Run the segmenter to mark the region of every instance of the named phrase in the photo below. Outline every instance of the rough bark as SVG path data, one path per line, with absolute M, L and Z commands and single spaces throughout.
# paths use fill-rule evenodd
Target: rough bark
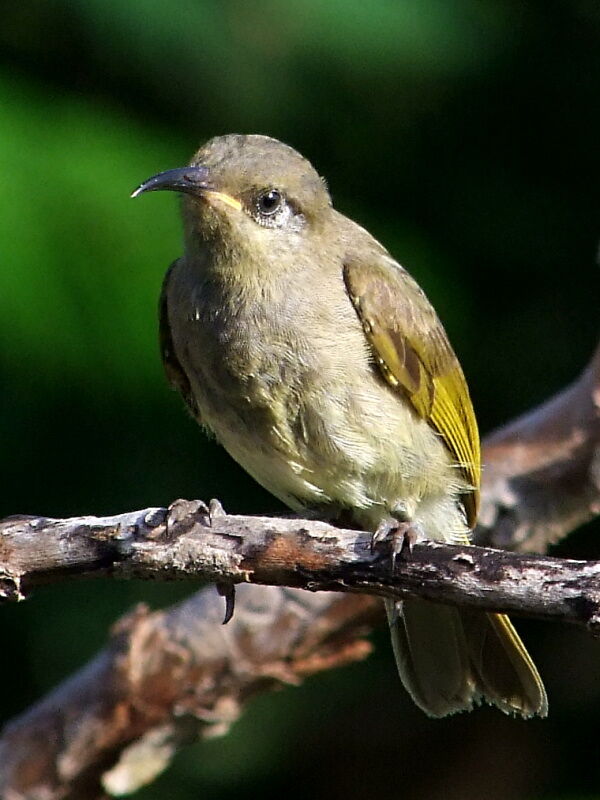
M 141 606 L 114 626 L 108 645 L 79 672 L 5 728 L 0 743 L 0 792 L 5 800 L 67 798 L 86 800 L 129 792 L 149 782 L 167 766 L 177 749 L 201 736 L 224 735 L 254 695 L 286 685 L 300 683 L 306 676 L 365 657 L 371 651 L 366 635 L 380 615 L 380 603 L 373 597 L 311 593 L 276 587 L 241 587 L 237 611 L 229 625 L 222 626 L 223 601 L 212 586 L 165 612 L 151 612 Z
M 10 518 L 1 523 L 3 576 L 0 591 L 6 599 L 19 599 L 36 584 L 64 578 L 65 574 L 87 574 L 98 571 L 117 577 L 170 580 L 188 578 L 217 584 L 232 603 L 233 586 L 247 583 L 322 591 L 361 593 L 401 599 L 409 595 L 484 610 L 502 611 L 586 625 L 595 632 L 600 616 L 600 563 L 551 558 L 472 546 L 460 546 L 429 542 L 415 545 L 410 555 L 400 555 L 392 571 L 389 546 L 382 543 L 372 550 L 370 533 L 341 529 L 319 521 L 226 515 L 221 511 L 211 516 L 204 502 L 179 500 L 166 509 L 147 509 L 107 518 L 89 517 L 56 520 L 41 518 Z

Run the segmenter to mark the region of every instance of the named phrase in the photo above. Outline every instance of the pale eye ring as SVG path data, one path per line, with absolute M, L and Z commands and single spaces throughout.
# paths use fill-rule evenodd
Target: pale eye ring
M 258 211 L 262 216 L 267 217 L 273 215 L 281 208 L 283 201 L 283 195 L 276 189 L 270 189 L 258 195 L 256 202 L 256 206 Z

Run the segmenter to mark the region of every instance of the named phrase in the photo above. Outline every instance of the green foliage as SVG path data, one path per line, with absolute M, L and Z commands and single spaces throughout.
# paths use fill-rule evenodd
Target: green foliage
M 174 139 L 170 142 L 110 109 L 64 94 L 49 94 L 3 77 L 0 86 L 3 125 L 0 131 L 0 167 L 8 188 L 0 197 L 0 236 L 4 244 L 4 267 L 0 274 L 0 334 L 7 353 L 19 359 L 27 358 L 47 379 L 68 382 L 86 379 L 97 391 L 108 382 L 128 389 L 141 384 L 146 388 L 155 375 L 156 355 L 149 343 L 154 339 L 156 297 L 165 264 L 179 253 L 179 228 L 174 208 L 169 215 L 155 206 L 143 209 L 129 200 L 129 194 L 145 174 L 183 156 Z

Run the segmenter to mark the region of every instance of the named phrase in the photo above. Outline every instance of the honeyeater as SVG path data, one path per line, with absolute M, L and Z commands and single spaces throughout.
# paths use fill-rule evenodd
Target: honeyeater
M 264 135 L 232 135 L 214 137 L 195 154 L 189 166 L 168 170 L 148 179 L 133 194 L 165 189 L 183 193 L 184 254 L 166 272 L 160 303 L 160 340 L 168 380 L 179 390 L 193 415 L 258 482 L 294 510 L 331 521 L 342 519 L 379 537 L 393 528 L 410 538 L 466 543 L 477 516 L 480 478 L 480 447 L 476 421 L 463 372 L 435 310 L 413 278 L 366 230 L 334 209 L 327 186 L 309 162 L 291 147 Z M 482 700 L 525 717 L 547 714 L 547 697 L 537 670 L 508 617 L 414 599 L 386 603 L 394 651 L 401 679 L 417 705 L 434 718 L 469 709 Z

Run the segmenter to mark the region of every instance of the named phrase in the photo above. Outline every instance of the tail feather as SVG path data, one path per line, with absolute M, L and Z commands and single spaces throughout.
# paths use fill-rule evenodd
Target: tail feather
M 442 717 L 455 712 L 472 708 L 476 693 L 475 685 L 470 668 L 468 646 L 458 613 L 450 606 L 437 605 L 424 601 L 407 600 L 398 605 L 386 600 L 386 608 L 390 625 L 392 644 L 399 672 L 404 685 L 417 705 L 432 717 Z
M 427 601 L 410 599 L 398 604 L 386 601 L 394 652 L 401 679 L 416 703 L 430 716 L 439 717 L 469 709 L 483 699 L 507 713 L 515 713 L 525 717 L 547 714 L 547 700 L 542 682 L 534 664 L 506 615 L 470 611 Z
M 462 610 L 461 614 L 469 645 L 470 654 L 473 666 L 477 673 L 484 697 L 507 713 L 517 713 L 526 718 L 534 715 L 547 716 L 548 706 L 546 693 L 540 676 L 530 656 L 508 617 L 503 614 L 492 613 L 486 614 Z

